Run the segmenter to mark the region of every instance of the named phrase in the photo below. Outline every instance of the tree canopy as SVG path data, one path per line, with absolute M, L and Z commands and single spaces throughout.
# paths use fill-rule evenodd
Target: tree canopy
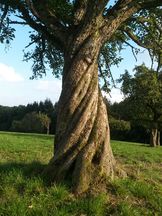
M 127 71 L 122 75 L 120 80 L 122 83 L 121 89 L 126 98 L 128 98 L 131 105 L 134 112 L 134 118 L 136 118 L 136 120 L 146 122 L 144 123 L 148 125 L 150 124 L 149 128 L 154 128 L 158 129 L 158 122 L 159 122 L 162 115 L 162 74 L 152 69 L 147 68 L 144 64 L 140 66 L 136 66 L 134 70 L 135 72 L 134 77 L 130 75 L 128 71 Z
M 143 111 L 145 111 L 146 106 L 147 107 L 153 111 L 156 110 L 157 114 L 162 112 L 162 75 L 157 73 L 157 71 L 147 68 L 144 64 L 140 66 L 136 66 L 134 69 L 135 72 L 134 77 L 130 75 L 128 71 L 124 72 L 126 73 L 122 75 L 120 80 L 122 83 L 121 89 L 125 97 L 131 98 L 132 100 L 140 109 L 141 106 Z
M 57 77 L 62 75 L 65 51 L 70 48 L 68 42 L 76 44 L 76 49 L 71 54 L 73 57 L 81 45 L 79 41 L 81 36 L 83 40 L 96 32 L 102 36 L 102 41 L 104 41 L 98 61 L 99 63 L 99 77 L 101 81 L 100 83 L 103 90 L 107 90 L 111 75 L 111 65 L 119 63 L 122 59 L 119 53 L 123 47 L 127 44 L 135 55 L 138 51 L 137 47 L 131 41 L 142 47 L 147 48 L 156 61 L 162 61 L 160 55 L 161 57 L 162 44 L 161 40 L 162 30 L 162 17 L 161 6 L 162 4 L 160 0 L 141 0 L 118 0 L 113 3 L 107 0 L 97 1 L 87 0 L 83 1 L 79 0 L 62 0 L 58 1 L 54 0 L 0 0 L 0 42 L 8 44 L 14 39 L 15 25 L 28 25 L 34 30 L 29 32 L 30 42 L 26 47 L 26 51 L 23 58 L 27 61 L 31 59 L 33 60 L 33 74 L 32 78 L 45 74 L 48 67 L 51 68 L 53 74 Z M 122 25 L 117 25 L 116 30 L 111 36 L 110 33 L 114 18 L 118 22 L 122 23 Z

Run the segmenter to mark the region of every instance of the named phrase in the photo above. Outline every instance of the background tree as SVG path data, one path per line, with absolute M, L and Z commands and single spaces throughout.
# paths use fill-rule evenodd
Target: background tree
M 22 132 L 33 133 L 43 133 L 45 130 L 46 128 L 46 133 L 49 134 L 49 128 L 50 122 L 51 122 L 49 117 L 47 115 L 40 112 L 39 113 L 33 112 L 29 113 L 27 113 L 22 119 L 18 121 L 14 120 L 12 123 L 11 129 L 14 131 Z
M 128 97 L 125 97 L 122 101 L 118 103 L 116 102 L 112 104 L 110 104 L 109 109 L 108 108 L 110 115 L 108 116 L 112 116 L 112 118 L 117 120 L 119 121 L 123 120 L 126 121 L 126 125 L 128 123 L 130 126 L 129 130 L 122 130 L 118 131 L 114 129 L 116 128 L 111 128 L 111 138 L 115 140 L 120 140 L 134 142 L 138 142 L 148 144 L 150 140 L 150 135 L 149 137 L 150 131 L 150 120 L 148 120 L 148 116 L 146 112 L 144 114 L 142 111 L 142 114 L 138 112 L 138 109 L 135 109 L 135 105 L 132 102 L 132 98 Z M 111 121 L 110 123 L 110 128 L 111 126 Z
M 44 100 L 46 101 L 35 102 L 31 104 L 27 104 L 27 106 L 22 105 L 11 107 L 4 106 L 0 106 L 0 130 L 3 131 L 12 131 L 12 130 L 20 132 L 22 131 L 22 128 L 20 122 L 27 113 L 31 113 L 34 112 L 38 114 L 41 113 L 44 118 L 45 116 L 46 122 L 46 124 L 44 125 L 49 133 L 54 134 L 55 134 L 56 121 L 57 115 L 57 103 L 56 103 L 53 105 L 51 101 L 48 99 Z M 25 132 L 24 128 L 23 131 L 24 132 Z M 33 132 L 35 131 L 30 131 Z M 51 120 L 51 124 L 50 122 Z M 49 125 L 49 129 L 48 127 Z
M 139 66 L 135 67 L 134 71 L 135 71 L 134 77 L 130 76 L 127 70 L 121 77 L 120 81 L 122 82 L 122 85 L 121 89 L 125 97 L 129 98 L 130 103 L 132 103 L 133 109 L 135 113 L 136 119 L 137 120 L 151 122 L 151 128 L 150 145 L 155 147 L 156 146 L 160 145 L 160 136 L 159 125 L 158 125 L 160 118 L 162 115 L 162 80 L 160 75 L 155 71 L 151 69 L 149 69 L 144 65 Z
M 146 42 L 142 39 L 146 36 L 146 30 L 140 23 L 138 17 L 150 16 L 151 13 L 156 14 L 161 13 L 161 8 L 156 7 L 162 5 L 161 0 L 117 0 L 111 8 L 108 0 L 76 0 L 72 1 L 66 0 L 56 1 L 46 0 L 11 0 L 0 0 L 1 14 L 1 41 L 9 43 L 10 40 L 14 38 L 14 29 L 12 24 L 28 25 L 36 31 L 30 34 L 31 44 L 35 43 L 35 50 L 26 54 L 26 59 L 34 59 L 33 70 L 33 77 L 40 76 L 45 72 L 45 68 L 47 63 L 57 77 L 61 71 L 63 75 L 62 82 L 62 92 L 59 100 L 58 109 L 57 125 L 55 143 L 55 151 L 54 156 L 46 170 L 54 180 L 59 181 L 71 175 L 75 191 L 78 193 L 85 191 L 89 186 L 90 182 L 98 176 L 113 176 L 116 166 L 115 160 L 112 153 L 110 145 L 109 127 L 107 117 L 107 112 L 98 83 L 98 67 L 99 69 L 99 76 L 106 82 L 105 65 L 108 69 L 111 62 L 107 61 L 112 45 L 117 46 L 125 42 L 129 44 L 127 41 L 130 36 L 130 30 L 132 30 L 131 35 L 141 32 L 139 40 L 142 45 Z M 64 61 L 63 71 L 61 70 L 63 61 Z M 101 62 L 100 66 L 97 62 Z
M 39 117 L 41 121 L 43 126 L 46 128 L 46 133 L 49 134 L 51 120 L 48 116 L 47 114 L 39 113 Z
M 10 130 L 11 125 L 13 120 L 19 120 L 23 118 L 26 112 L 25 108 L 27 107 L 21 105 L 19 106 L 10 107 L 4 106 L 0 106 L 0 130 L 2 131 L 6 131 Z
M 31 112 L 33 113 L 28 113 L 24 116 L 22 120 L 16 121 L 15 119 L 12 123 L 12 127 L 11 125 L 12 130 L 16 131 L 32 133 L 32 132 L 37 133 L 42 133 L 44 128 L 43 124 L 42 123 L 41 119 L 37 113 L 35 112 Z

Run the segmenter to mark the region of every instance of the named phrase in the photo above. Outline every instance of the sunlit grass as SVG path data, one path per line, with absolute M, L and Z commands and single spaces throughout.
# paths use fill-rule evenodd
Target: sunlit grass
M 119 215 L 129 216 L 138 215 L 153 215 L 162 216 L 162 148 L 151 148 L 146 145 L 116 141 L 112 141 L 112 146 L 114 154 L 118 162 L 122 164 L 123 168 L 127 171 L 128 175 L 127 179 L 117 179 L 107 182 L 107 193 L 94 196 L 87 195 L 83 197 L 77 198 L 72 194 L 68 185 L 64 184 L 57 184 L 48 185 L 48 177 L 44 178 L 42 175 L 42 171 L 52 156 L 53 152 L 53 136 L 30 134 L 8 133 L 0 133 L 0 216 L 47 216 L 71 216 L 90 215 L 94 216 Z

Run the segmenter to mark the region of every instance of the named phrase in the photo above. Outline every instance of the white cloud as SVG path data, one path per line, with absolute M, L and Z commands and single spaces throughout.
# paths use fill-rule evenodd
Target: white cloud
M 118 103 L 122 101 L 123 99 L 123 95 L 120 90 L 120 89 L 113 88 L 111 91 L 110 95 L 111 95 L 110 101 L 113 103 L 115 102 L 119 102 Z
M 42 90 L 42 91 L 50 89 L 49 88 L 49 81 L 39 81 L 37 86 L 36 87 L 37 90 Z
M 47 80 L 41 80 L 39 81 L 37 86 L 36 87 L 37 90 L 46 91 L 56 93 L 56 92 L 60 94 L 61 90 L 61 82 L 60 80 L 56 80 L 56 79 L 51 81 Z
M 15 82 L 19 82 L 24 80 L 22 76 L 15 71 L 13 67 L 6 65 L 2 63 L 0 63 L 0 81 Z
M 48 98 L 49 99 L 54 103 L 58 101 L 61 91 L 61 81 L 57 80 L 25 80 L 22 82 L 0 82 L 0 105 L 12 106 L 23 105 L 27 105 L 28 103 L 32 103 L 35 101 L 40 102 L 38 101 L 43 101 Z
M 123 95 L 120 90 L 121 89 L 113 88 L 110 93 L 110 95 L 103 92 L 103 96 L 105 96 L 109 101 L 110 99 L 111 103 L 118 102 L 118 103 L 122 101 L 123 99 Z

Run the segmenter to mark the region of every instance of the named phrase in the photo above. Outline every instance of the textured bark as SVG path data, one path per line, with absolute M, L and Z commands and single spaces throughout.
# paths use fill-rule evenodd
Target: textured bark
M 100 47 L 100 43 L 97 38 L 93 38 L 90 42 L 85 42 L 76 55 L 71 57 L 71 53 L 66 53 L 65 62 L 62 91 L 59 102 L 59 110 L 57 122 L 57 128 L 55 142 L 54 156 L 51 160 L 49 165 L 46 171 L 50 174 L 55 181 L 60 181 L 69 176 L 72 180 L 74 189 L 76 193 L 81 193 L 87 190 L 92 180 L 99 176 L 113 176 L 115 162 L 110 145 L 110 135 L 107 114 L 106 108 L 98 84 L 98 69 L 97 60 Z M 70 50 L 74 49 L 72 46 Z

